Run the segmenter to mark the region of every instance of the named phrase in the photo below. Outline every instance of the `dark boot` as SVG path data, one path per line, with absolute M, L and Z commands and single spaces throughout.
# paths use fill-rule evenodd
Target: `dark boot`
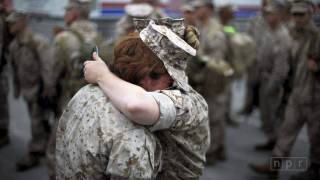
M 234 120 L 228 115 L 226 119 L 227 125 L 228 125 L 235 128 L 239 126 L 239 123 L 238 122 Z
M 207 165 L 212 165 L 210 166 L 216 165 L 214 164 L 218 161 L 225 161 L 227 158 L 225 148 L 219 148 L 218 150 L 207 154 L 206 157 Z
M 256 145 L 255 148 L 256 151 L 269 151 L 273 150 L 274 147 L 276 143 L 276 140 L 269 140 L 265 143 Z
M 1 148 L 9 144 L 10 140 L 9 141 L 8 131 L 6 130 L 0 130 L 0 148 Z
M 39 165 L 40 160 L 40 156 L 34 153 L 30 153 L 26 155 L 16 162 L 16 167 L 17 171 L 24 171 L 32 168 L 38 165 Z
M 278 159 L 277 162 L 272 161 L 268 161 L 264 163 L 260 164 L 258 164 L 250 163 L 249 166 L 250 169 L 257 173 L 262 174 L 268 175 L 273 177 L 277 177 L 282 163 L 281 159 Z M 269 163 L 272 162 L 272 164 Z
M 292 178 L 289 180 L 320 180 L 320 164 L 312 163 L 310 166 L 305 172 L 299 173 L 290 177 Z

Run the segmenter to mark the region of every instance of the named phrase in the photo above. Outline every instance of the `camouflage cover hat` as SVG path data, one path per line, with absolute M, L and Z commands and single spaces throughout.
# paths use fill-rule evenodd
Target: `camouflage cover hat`
M 313 12 L 314 8 L 314 4 L 310 1 L 306 0 L 300 0 L 293 2 L 291 9 L 291 13 L 302 13 Z
M 144 3 L 138 3 L 136 4 L 129 4 L 124 7 L 125 11 L 129 16 L 136 17 L 143 17 L 145 18 L 149 16 L 153 13 L 154 9 L 150 4 Z
M 10 23 L 13 23 L 26 18 L 27 16 L 27 14 L 22 12 L 13 11 L 6 17 L 6 21 Z
M 195 7 L 195 8 L 207 5 L 214 5 L 214 4 L 213 0 L 194 0 L 196 1 L 192 2 L 193 7 Z
M 188 79 L 186 75 L 185 70 L 187 66 L 187 59 L 190 55 L 195 56 L 196 54 L 196 50 L 183 40 L 186 28 L 183 19 L 178 19 L 164 18 L 156 20 L 138 19 L 134 19 L 134 21 L 136 28 L 140 33 L 140 37 L 145 44 L 151 49 L 164 64 L 168 72 L 178 86 L 187 92 L 189 90 Z
M 195 7 L 194 6 L 190 4 L 185 4 L 187 5 L 184 5 L 179 9 L 183 12 L 191 12 L 195 11 Z
M 265 8 L 264 6 L 264 10 L 265 12 L 276 13 L 281 12 L 284 8 L 284 3 L 283 3 L 279 0 L 271 0 Z
M 90 9 L 91 4 L 91 0 L 69 0 L 69 1 L 66 7 L 64 8 L 67 9 L 73 8 L 78 9 L 82 9 L 80 8 L 86 9 Z

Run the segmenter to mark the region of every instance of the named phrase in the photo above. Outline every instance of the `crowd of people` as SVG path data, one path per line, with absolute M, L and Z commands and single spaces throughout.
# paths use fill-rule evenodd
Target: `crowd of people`
M 112 38 L 103 37 L 97 29 L 97 25 L 90 20 L 91 0 L 68 0 L 64 16 L 65 28 L 56 28 L 52 43 L 39 34 L 32 31 L 28 28 L 27 14 L 20 12 L 7 10 L 3 4 L 4 0 L 0 0 L 0 105 L 0 149 L 10 143 L 8 127 L 9 123 L 8 102 L 8 65 L 12 69 L 15 98 L 22 96 L 27 105 L 31 121 L 31 137 L 27 154 L 15 164 L 18 171 L 24 171 L 39 165 L 41 158 L 46 157 L 49 179 L 199 179 L 206 165 L 213 165 L 227 159 L 225 138 L 226 124 L 237 126 L 237 122 L 231 117 L 232 83 L 246 78 L 246 96 L 243 109 L 238 113 L 248 117 L 255 109 L 259 109 L 262 126 L 268 141 L 255 146 L 255 151 L 272 151 L 272 157 L 261 164 L 252 163 L 248 166 L 255 172 L 276 177 L 281 169 L 281 164 L 285 163 L 302 128 L 306 123 L 310 145 L 309 158 L 310 164 L 306 171 L 290 177 L 294 180 L 320 180 L 320 33 L 312 19 L 318 7 L 309 0 L 261 0 L 261 8 L 257 16 L 250 19 L 246 31 L 240 31 L 234 23 L 236 6 L 226 1 L 217 5 L 211 0 L 196 0 L 187 2 L 180 8 L 184 19 L 174 19 L 167 17 L 160 8 L 158 0 L 132 0 L 125 8 L 125 15 L 117 22 L 115 33 Z M 92 48 L 97 46 L 99 50 L 92 52 Z

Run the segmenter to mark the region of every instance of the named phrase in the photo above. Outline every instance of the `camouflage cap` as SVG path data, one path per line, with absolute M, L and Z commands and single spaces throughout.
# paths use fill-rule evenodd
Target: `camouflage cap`
M 264 11 L 267 12 L 272 13 L 276 13 L 281 12 L 284 8 L 285 7 L 283 2 L 279 0 L 271 0 L 265 8 L 264 6 Z
M 195 11 L 195 7 L 191 4 L 185 4 L 187 5 L 183 5 L 180 9 L 182 12 L 191 12 Z
M 125 11 L 129 16 L 136 17 L 143 17 L 145 18 L 149 16 L 153 13 L 154 9 L 150 4 L 144 3 L 135 3 L 133 4 L 129 4 L 124 7 Z
M 23 12 L 12 11 L 6 18 L 6 21 L 10 23 L 13 23 L 18 21 L 21 20 L 25 19 L 27 16 L 27 14 Z
M 308 0 L 297 0 L 299 1 L 294 1 L 291 8 L 291 13 L 304 13 L 313 12 L 314 8 L 314 6 L 313 2 L 312 2 Z
M 140 37 L 145 44 L 151 49 L 164 64 L 168 72 L 178 86 L 187 92 L 189 90 L 188 79 L 186 75 L 185 70 L 187 66 L 187 59 L 190 55 L 195 56 L 196 54 L 196 50 L 183 40 L 186 28 L 183 19 L 178 19 L 164 18 L 162 19 L 153 20 L 141 19 L 134 19 L 134 21 L 136 28 L 140 33 Z
M 90 9 L 91 1 L 92 0 L 69 0 L 69 1 L 66 7 L 65 8 L 65 9 L 69 9 L 73 8 L 77 9 L 86 8 Z
M 214 5 L 214 4 L 213 0 L 196 0 L 192 2 L 193 7 L 197 8 L 198 7 L 209 5 Z

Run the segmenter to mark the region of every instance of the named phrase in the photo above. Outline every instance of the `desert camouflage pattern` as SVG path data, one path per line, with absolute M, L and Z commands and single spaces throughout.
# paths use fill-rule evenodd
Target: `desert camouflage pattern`
M 142 19 L 135 19 L 136 29 L 140 32 L 140 36 L 144 36 L 143 40 L 146 45 L 151 49 L 164 64 L 170 75 L 175 81 L 179 87 L 186 91 L 189 91 L 188 79 L 185 72 L 187 65 L 187 60 L 190 56 L 187 52 L 182 49 L 178 47 L 172 42 L 165 35 L 161 34 L 152 28 L 149 24 L 153 22 L 157 25 L 162 25 L 166 26 L 182 39 L 185 33 L 186 28 L 183 19 L 177 19 L 165 18 L 163 19 L 159 19 L 151 22 L 150 20 Z
M 287 29 L 282 25 L 273 31 L 268 27 L 263 37 L 260 42 L 262 42 L 257 49 L 257 66 L 259 74 L 259 80 L 260 84 L 259 93 L 259 105 L 261 112 L 261 117 L 263 129 L 269 138 L 270 139 L 274 139 L 276 138 L 279 125 L 280 122 L 277 116 L 277 111 L 280 106 L 281 100 L 282 102 L 284 82 L 287 77 L 289 70 L 289 65 L 288 63 L 289 59 L 292 40 Z
M 72 99 L 69 103 L 59 122 L 57 132 L 56 161 L 57 179 L 100 179 L 108 177 L 112 179 L 122 178 L 137 179 L 185 179 L 187 178 L 198 179 L 201 175 L 204 168 L 205 156 L 209 143 L 209 130 L 207 112 L 207 105 L 203 98 L 193 90 L 188 93 L 183 93 L 179 90 L 166 90 L 150 93 L 158 103 L 160 108 L 160 119 L 155 125 L 147 127 L 140 126 L 130 121 L 120 112 L 114 107 L 108 97 L 105 96 L 99 87 L 88 85 L 80 90 Z
M 52 75 L 51 70 L 53 62 L 53 52 L 47 40 L 41 36 L 33 33 L 27 30 L 18 35 L 11 43 L 9 49 L 9 57 L 8 59 L 12 64 L 14 76 L 15 96 L 17 97 L 21 94 L 26 101 L 31 120 L 32 138 L 29 151 L 43 153 L 46 147 L 48 134 L 47 133 L 44 121 L 46 121 L 43 107 L 39 103 L 39 97 L 42 96 L 40 89 L 42 83 L 44 87 L 52 87 Z
M 62 94 L 60 96 L 59 105 L 57 106 L 61 107 L 61 111 L 65 107 L 67 103 L 71 98 L 80 88 L 86 84 L 84 79 L 82 75 L 83 62 L 88 59 L 83 59 L 82 55 L 83 49 L 83 44 L 88 43 L 99 45 L 101 42 L 101 38 L 97 30 L 97 26 L 89 21 L 85 20 L 80 20 L 73 23 L 68 30 L 62 32 L 57 35 L 54 40 L 54 46 L 55 50 L 56 62 L 54 69 L 56 75 L 55 79 L 56 83 L 60 85 Z
M 208 152 L 208 156 L 214 156 L 215 152 L 220 149 L 224 149 L 225 139 L 225 125 L 227 114 L 229 109 L 228 104 L 229 106 L 228 98 L 230 85 L 229 81 L 229 77 L 222 72 L 227 72 L 230 66 L 229 65 L 226 60 L 227 48 L 227 40 L 225 35 L 223 31 L 223 26 L 215 19 L 211 19 L 207 25 L 199 27 L 200 35 L 200 48 L 198 52 L 198 56 L 200 60 L 206 59 L 204 68 L 199 72 L 203 74 L 203 78 L 200 89 L 200 93 L 203 95 L 207 102 L 209 107 L 209 114 L 211 134 L 211 144 Z M 218 66 L 216 62 L 222 62 L 223 66 Z M 227 69 L 223 68 L 227 66 L 224 65 L 228 65 Z M 195 74 L 190 75 L 194 76 Z
M 320 123 L 319 119 L 320 115 L 319 109 L 320 105 L 320 85 L 319 72 L 311 72 L 308 68 L 307 63 L 310 56 L 314 57 L 317 61 L 319 68 L 319 58 L 320 34 L 318 29 L 311 21 L 303 30 L 292 29 L 291 34 L 294 40 L 293 44 L 292 53 L 293 58 L 290 62 L 291 67 L 293 70 L 292 76 L 294 77 L 292 83 L 293 92 L 291 93 L 285 114 L 285 119 L 280 128 L 278 139 L 275 147 L 272 153 L 276 156 L 289 156 L 291 150 L 292 150 L 294 143 L 298 136 L 300 131 L 305 124 L 307 124 L 308 134 L 310 145 L 310 160 L 316 163 L 320 163 L 319 134 Z

